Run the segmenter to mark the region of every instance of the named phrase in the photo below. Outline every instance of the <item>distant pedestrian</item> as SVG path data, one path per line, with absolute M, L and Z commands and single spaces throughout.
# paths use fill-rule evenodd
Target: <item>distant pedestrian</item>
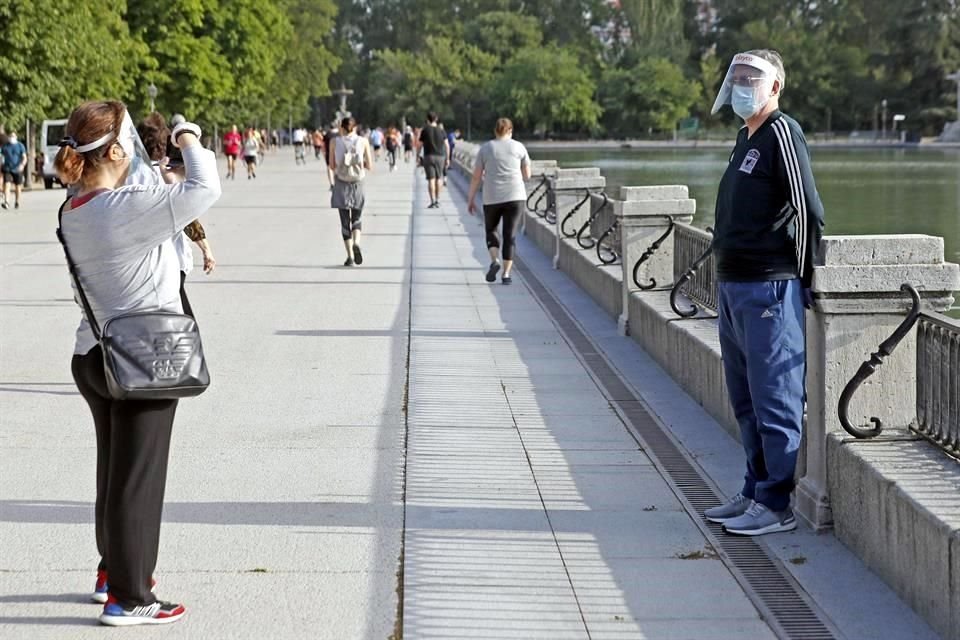
M 391 126 L 388 129 L 385 135 L 385 144 L 389 166 L 391 172 L 396 170 L 397 158 L 400 142 L 400 137 L 399 132 L 395 127 Z
M 375 161 L 379 161 L 381 156 L 384 139 L 383 131 L 378 126 L 370 131 L 370 141 L 373 148 L 373 156 Z
M 16 132 L 10 132 L 6 143 L 0 147 L 0 154 L 3 164 L 3 200 L 0 204 L 4 209 L 8 208 L 10 185 L 14 186 L 15 202 L 14 207 L 19 210 L 24 176 L 24 171 L 28 161 L 26 147 L 18 140 Z
M 240 155 L 242 150 L 243 140 L 236 124 L 233 124 L 230 130 L 224 135 L 223 142 L 223 147 L 227 160 L 227 178 L 231 179 L 235 179 L 236 160 Z
M 426 177 L 431 204 L 427 208 L 436 208 L 440 206 L 439 200 L 444 173 L 449 161 L 449 148 L 445 132 L 438 122 L 438 115 L 434 112 L 428 112 L 427 117 L 427 122 L 420 134 L 419 139 L 422 148 L 421 161 Z
M 361 217 L 365 202 L 364 183 L 366 172 L 371 170 L 373 165 L 372 154 L 367 139 L 357 135 L 355 118 L 347 117 L 341 121 L 341 135 L 335 139 L 335 148 L 330 158 L 334 177 L 331 206 L 339 211 L 342 237 L 347 256 L 343 266 L 361 265 L 363 260 L 360 244 L 362 224 Z
M 324 134 L 324 145 L 325 161 L 327 165 L 327 174 L 330 191 L 332 191 L 334 184 L 334 178 L 333 165 L 334 161 L 332 158 L 335 148 L 335 141 L 339 135 L 339 127 L 336 123 L 332 123 Z
M 315 159 L 318 160 L 322 157 L 324 146 L 324 132 L 320 129 L 315 129 L 311 135 L 311 143 L 313 147 L 315 155 Z
M 767 49 L 735 54 L 713 108 L 714 113 L 728 102 L 746 125 L 741 129 L 718 190 L 713 244 L 719 293 L 719 334 L 726 384 L 746 455 L 746 472 L 741 490 L 726 504 L 706 510 L 704 516 L 722 525 L 727 533 L 754 536 L 796 529 L 796 520 L 790 506 L 801 436 L 805 399 L 806 348 L 804 307 L 814 305 L 810 293 L 814 259 L 823 230 L 823 208 L 815 184 L 804 134 L 796 121 L 778 110 L 785 77 L 781 55 Z
M 525 206 L 527 194 L 524 182 L 531 178 L 531 161 L 525 146 L 512 138 L 513 126 L 509 118 L 499 118 L 496 123 L 495 138 L 481 146 L 476 157 L 475 167 L 468 195 L 468 211 L 472 216 L 476 210 L 475 198 L 479 187 L 483 185 L 482 196 L 487 245 L 491 260 L 486 276 L 486 282 L 495 282 L 497 274 L 500 269 L 501 245 L 497 230 L 502 221 L 502 246 L 503 270 L 502 283 L 508 285 L 512 283 L 512 271 L 517 231 Z
M 101 327 L 117 316 L 142 311 L 181 312 L 179 266 L 172 246 L 173 236 L 212 207 L 221 194 L 215 155 L 200 146 L 201 128 L 189 122 L 177 126 L 172 133 L 173 144 L 182 150 L 186 180 L 178 185 L 163 185 L 139 139 L 122 102 L 86 102 L 71 113 L 54 163 L 59 179 L 77 193 L 61 206 L 61 233 L 93 315 L 81 314 L 71 367 L 74 380 L 93 417 L 96 434 L 96 489 L 95 522 L 97 549 L 101 557 L 93 600 L 106 603 L 98 620 L 104 625 L 121 626 L 172 623 L 185 614 L 183 605 L 158 600 L 153 591 L 170 444 L 177 400 L 116 400 L 108 390 L 102 350 L 90 323 L 94 321 Z
M 297 164 L 306 163 L 305 149 L 307 141 L 307 132 L 305 128 L 300 127 L 293 131 L 293 145 L 295 156 L 295 163 Z
M 256 178 L 256 169 L 261 146 L 258 140 L 254 129 L 249 128 L 246 133 L 243 145 L 243 154 L 247 170 L 248 180 Z
M 449 167 L 453 161 L 453 155 L 456 142 L 459 132 L 459 130 L 447 131 L 448 155 L 447 163 L 444 169 L 443 178 L 443 185 L 447 186 L 447 176 Z M 444 128 L 442 124 L 440 128 Z
M 414 148 L 414 135 L 412 127 L 410 125 L 406 125 L 403 134 L 402 140 L 404 155 L 404 160 L 407 164 L 410 162 L 413 156 Z

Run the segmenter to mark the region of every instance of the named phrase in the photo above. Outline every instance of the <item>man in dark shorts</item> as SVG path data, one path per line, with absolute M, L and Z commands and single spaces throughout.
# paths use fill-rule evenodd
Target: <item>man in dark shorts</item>
M 428 112 L 427 117 L 427 124 L 422 130 L 419 138 L 422 149 L 421 163 L 425 171 L 431 202 L 428 208 L 439 208 L 439 197 L 445 170 L 449 160 L 449 146 L 446 134 L 442 127 L 438 125 L 438 115 L 434 112 Z
M 336 123 L 332 123 L 323 136 L 323 144 L 325 152 L 325 159 L 327 166 L 327 170 L 328 182 L 332 191 L 334 182 L 334 173 L 331 167 L 330 155 L 334 150 L 335 140 L 339 135 L 339 129 Z
M 11 132 L 6 143 L 0 149 L 3 162 L 3 174 L 4 180 L 2 206 L 5 210 L 8 206 L 10 185 L 14 185 L 15 201 L 15 208 L 19 208 L 23 182 L 23 173 L 27 163 L 27 152 L 25 146 L 18 140 L 15 132 Z

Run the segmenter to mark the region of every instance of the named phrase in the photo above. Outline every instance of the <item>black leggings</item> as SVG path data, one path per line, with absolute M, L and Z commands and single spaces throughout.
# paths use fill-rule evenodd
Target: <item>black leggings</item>
M 362 223 L 361 221 L 362 209 L 338 208 L 340 217 L 342 238 L 345 240 L 352 238 L 352 231 L 357 230 L 362 230 Z
M 99 568 L 107 571 L 110 593 L 124 605 L 147 605 L 157 601 L 151 590 L 151 582 L 157 559 L 169 450 L 177 400 L 114 400 L 107 391 L 101 347 L 97 346 L 85 355 L 74 355 L 71 366 L 75 382 L 92 413 L 96 432 L 97 454 L 95 522 L 97 547 L 101 557 Z
M 484 205 L 484 212 L 487 246 L 489 248 L 501 246 L 497 231 L 502 218 L 503 222 L 503 236 L 502 259 L 507 260 L 512 260 L 516 242 L 515 238 L 523 210 L 524 200 L 514 201 Z

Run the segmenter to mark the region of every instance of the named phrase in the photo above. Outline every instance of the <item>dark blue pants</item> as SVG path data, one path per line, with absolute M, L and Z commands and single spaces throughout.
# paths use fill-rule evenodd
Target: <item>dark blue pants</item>
M 747 462 L 742 494 L 776 511 L 782 511 L 789 506 L 801 436 L 805 394 L 805 331 L 802 286 L 798 279 L 762 282 L 719 282 L 719 334 L 726 381 L 733 410 L 739 425 Z

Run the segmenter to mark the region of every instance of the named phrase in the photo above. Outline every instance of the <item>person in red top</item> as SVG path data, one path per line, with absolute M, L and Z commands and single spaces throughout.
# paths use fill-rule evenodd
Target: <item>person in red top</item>
M 238 131 L 238 127 L 235 123 L 223 137 L 224 152 L 227 158 L 227 178 L 231 179 L 235 179 L 235 163 L 241 151 L 242 145 L 242 138 Z

